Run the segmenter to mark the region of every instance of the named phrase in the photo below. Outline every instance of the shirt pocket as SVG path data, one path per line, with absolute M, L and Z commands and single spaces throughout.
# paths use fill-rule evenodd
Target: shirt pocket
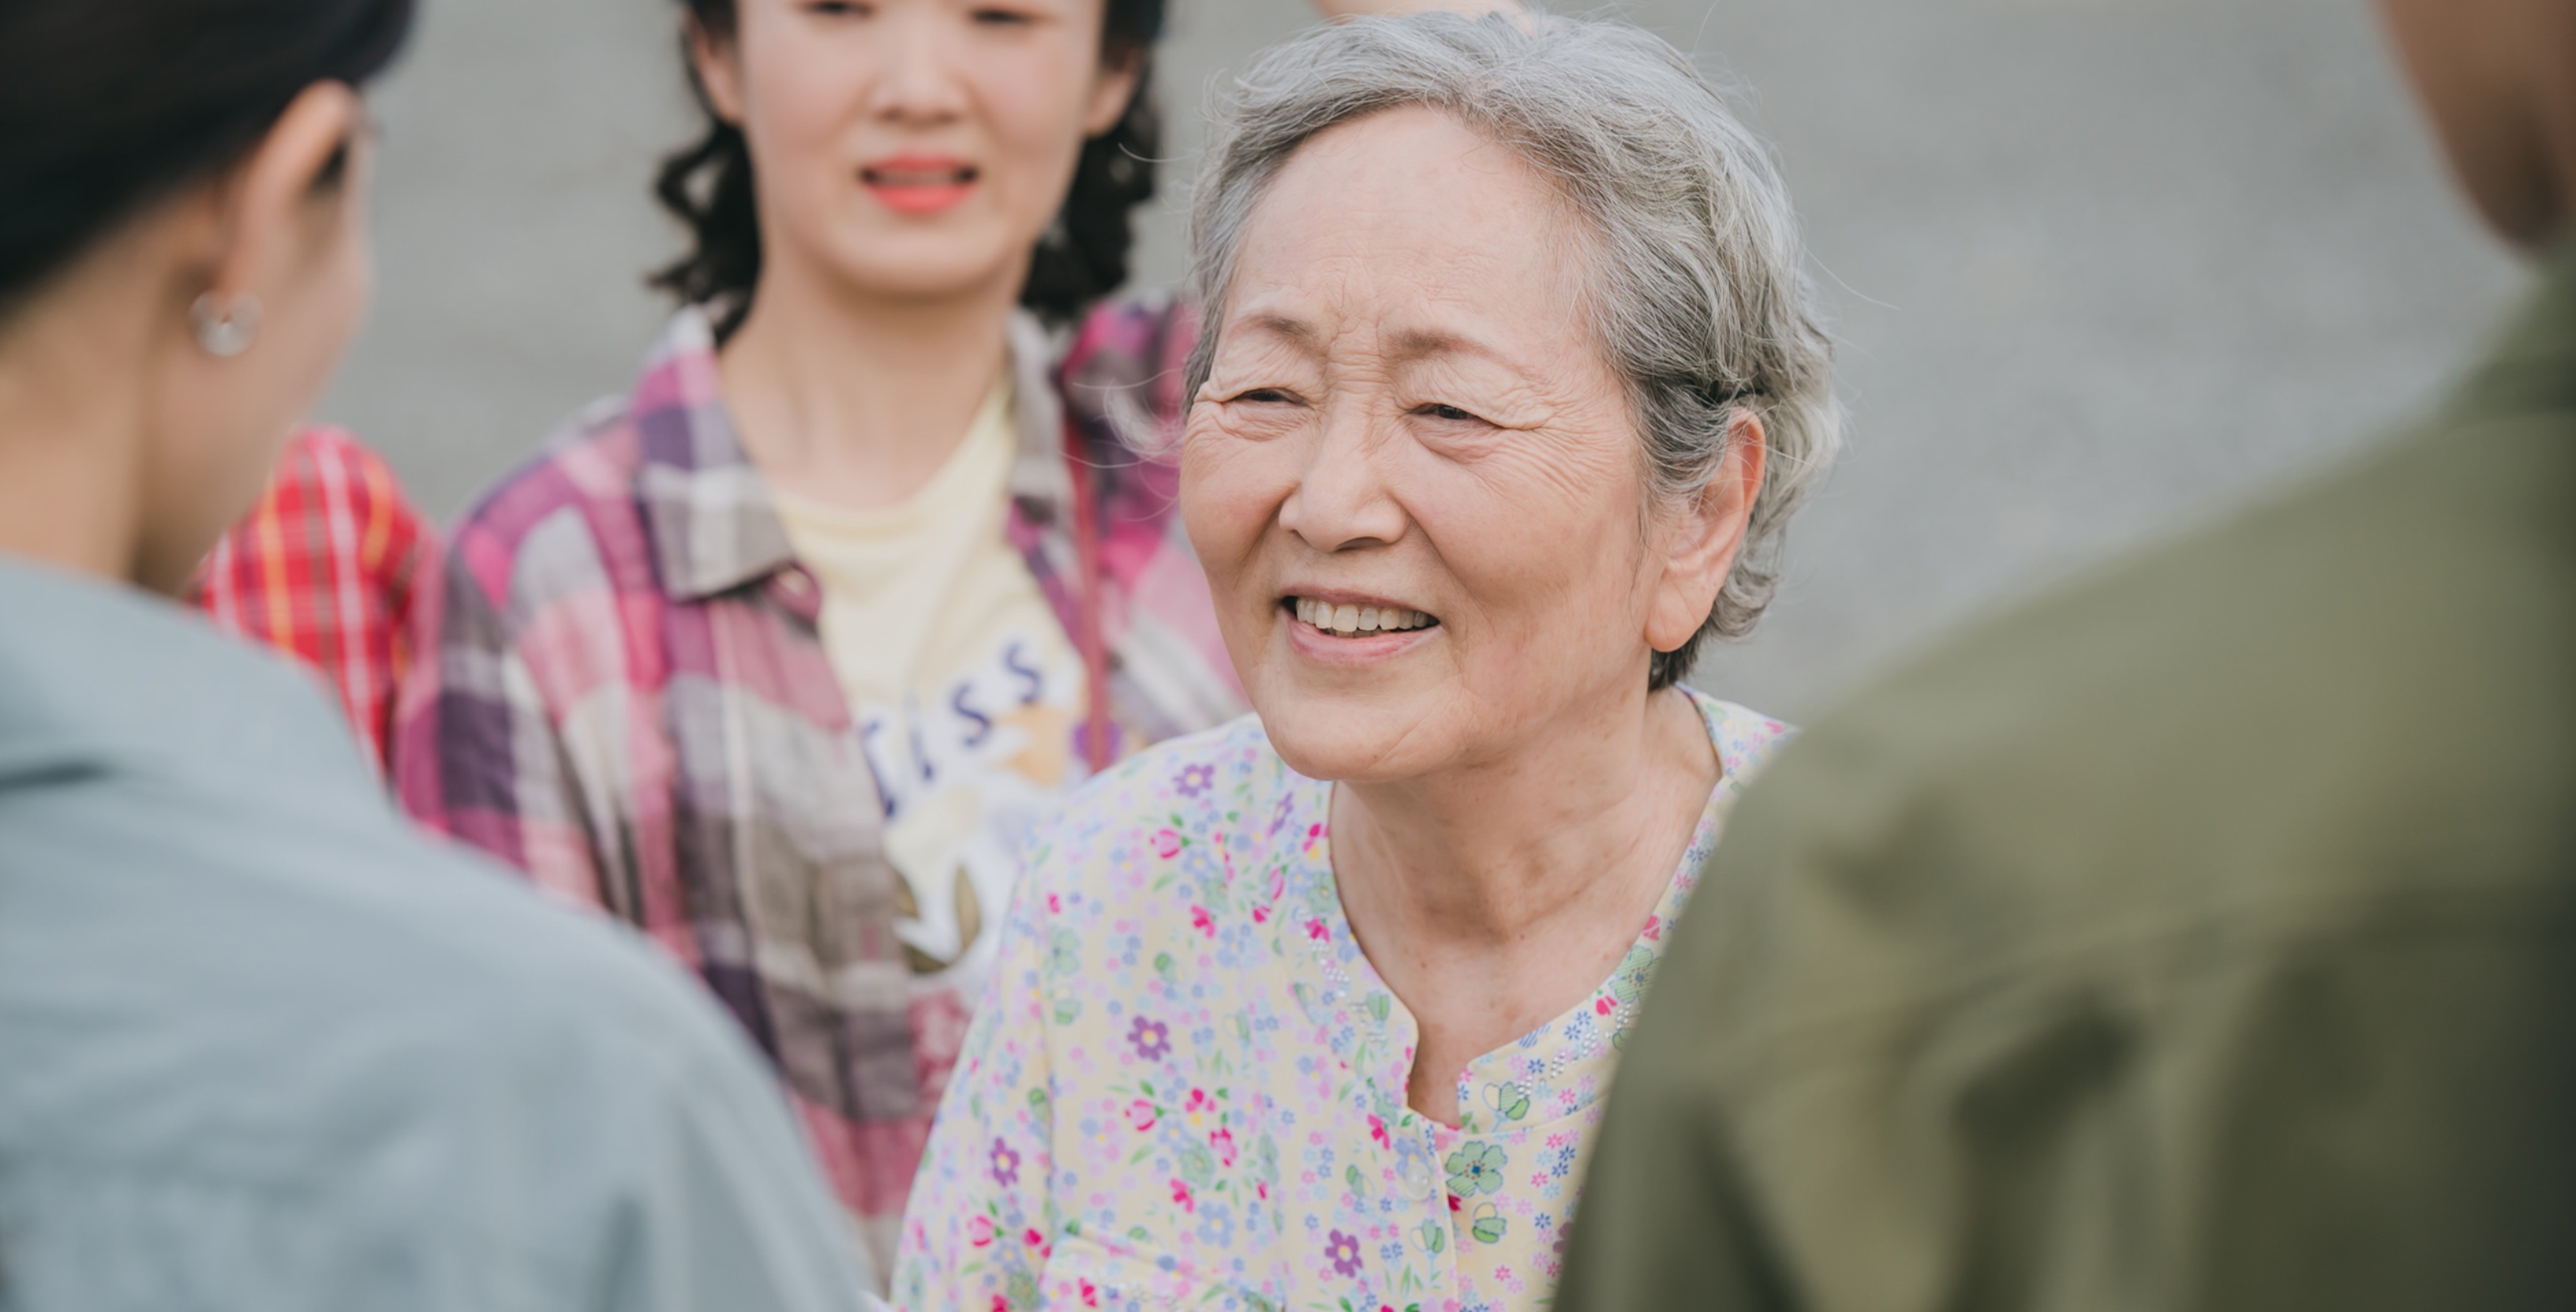
M 1200 1271 L 1181 1259 L 1134 1243 L 1073 1235 L 1059 1237 L 1043 1272 L 1041 1307 L 1051 1312 L 1280 1312 L 1285 1305 L 1231 1280 Z

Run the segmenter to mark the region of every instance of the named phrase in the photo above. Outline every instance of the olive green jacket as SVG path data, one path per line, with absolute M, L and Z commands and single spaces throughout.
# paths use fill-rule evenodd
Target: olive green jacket
M 2576 1306 L 2576 252 L 2562 252 L 2502 346 L 2429 424 L 2326 482 L 2092 578 L 1964 636 L 1815 725 L 1744 799 L 1651 992 L 1606 1115 L 1557 1308 L 1602 1309 L 2449 1309 Z

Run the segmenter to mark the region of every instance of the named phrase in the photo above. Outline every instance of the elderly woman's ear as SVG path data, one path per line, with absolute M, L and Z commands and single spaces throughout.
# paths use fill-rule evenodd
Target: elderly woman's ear
M 1754 504 L 1763 485 L 1768 449 L 1761 419 L 1749 411 L 1737 410 L 1730 421 L 1725 451 L 1716 470 L 1696 498 L 1671 511 L 1655 540 L 1667 562 L 1647 619 L 1647 644 L 1657 652 L 1670 652 L 1684 645 L 1705 625 L 1744 544 Z

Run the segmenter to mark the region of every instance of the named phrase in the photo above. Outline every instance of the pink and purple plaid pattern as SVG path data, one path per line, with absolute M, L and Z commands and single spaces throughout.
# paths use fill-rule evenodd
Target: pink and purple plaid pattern
M 427 608 L 430 642 L 403 694 L 394 761 L 403 804 L 423 822 L 520 868 L 551 895 L 628 920 L 702 977 L 778 1065 L 832 1184 L 875 1247 L 890 1241 L 965 1026 L 953 995 L 915 991 L 894 933 L 896 877 L 882 854 L 880 793 L 816 631 L 821 590 L 794 557 L 765 485 L 729 425 L 706 318 L 687 310 L 674 319 L 631 394 L 592 406 L 534 462 L 501 484 L 457 527 Z M 1149 741 L 1218 724 L 1243 708 L 1200 572 L 1180 530 L 1173 463 L 1149 454 L 1174 431 L 1192 317 L 1163 302 L 1125 302 L 1092 313 L 1058 369 L 1034 320 L 1012 327 L 1020 448 L 1008 532 L 1069 632 L 1077 631 L 1076 561 L 1064 421 L 1068 405 L 1092 475 L 1112 701 L 1119 726 Z

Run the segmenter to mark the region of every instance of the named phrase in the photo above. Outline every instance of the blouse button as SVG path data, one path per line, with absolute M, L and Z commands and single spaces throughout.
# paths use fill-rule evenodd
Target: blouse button
M 1426 1153 L 1403 1154 L 1399 1169 L 1399 1173 L 1406 1187 L 1417 1196 L 1426 1196 L 1431 1192 L 1433 1181 Z

